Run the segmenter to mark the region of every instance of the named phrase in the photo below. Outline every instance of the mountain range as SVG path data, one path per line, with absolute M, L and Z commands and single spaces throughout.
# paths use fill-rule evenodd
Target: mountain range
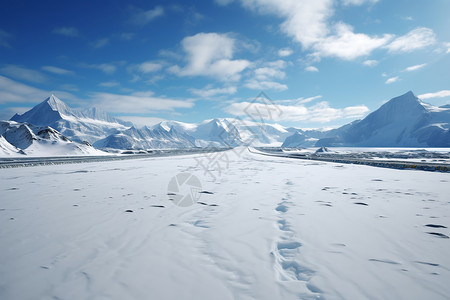
M 405 94 L 394 98 L 384 104 L 378 109 L 370 114 L 362 120 L 353 122 L 342 127 L 328 132 L 325 137 L 317 141 L 316 146 L 328 146 L 377 147 L 450 147 L 450 109 L 448 105 L 437 107 L 423 102 L 410 91 Z
M 262 124 L 240 119 L 226 118 L 206 120 L 197 124 L 184 123 L 175 121 L 163 121 L 153 126 L 137 127 L 131 123 L 116 118 L 96 108 L 81 110 L 72 109 L 54 95 L 52 95 L 22 115 L 16 114 L 9 121 L 0 121 L 0 156 L 11 155 L 47 153 L 78 154 L 92 154 L 99 153 L 99 149 L 129 149 L 136 150 L 172 148 L 215 147 L 234 147 L 242 145 L 296 147 L 333 146 L 374 147 L 450 147 L 450 105 L 438 107 L 422 102 L 411 91 L 387 102 L 363 119 L 354 121 L 339 128 L 330 130 L 305 130 L 274 124 Z

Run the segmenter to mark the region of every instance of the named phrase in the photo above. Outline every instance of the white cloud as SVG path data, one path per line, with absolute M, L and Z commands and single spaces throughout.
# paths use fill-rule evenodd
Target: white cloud
M 125 41 L 129 41 L 129 40 L 133 39 L 133 38 L 135 35 L 135 33 L 123 32 L 125 33 L 121 33 L 119 36 L 120 39 Z
M 392 77 L 387 79 L 385 82 L 385 84 L 390 84 L 398 81 L 399 79 L 399 78 L 397 75 L 396 77 Z
M 46 91 L 36 88 L 27 85 L 13 80 L 3 76 L 0 76 L 0 104 L 7 103 L 31 103 L 39 101 L 43 101 L 45 98 L 49 97 L 52 93 L 59 97 L 66 99 L 73 100 L 79 100 L 74 95 L 67 92 L 61 91 Z
M 305 71 L 312 72 L 319 72 L 319 69 L 317 67 L 313 66 L 309 66 L 305 68 Z
M 450 97 L 450 90 L 442 90 L 437 92 L 431 93 L 426 93 L 418 96 L 418 98 L 422 99 L 423 100 L 428 99 L 439 98 Z
M 301 43 L 304 48 L 308 48 L 323 38 L 328 34 L 328 30 L 326 21 L 333 13 L 333 0 L 317 0 L 313 1 L 307 0 L 286 0 L 282 1 L 274 0 L 241 0 L 243 5 L 248 8 L 263 14 L 275 14 L 284 19 L 284 21 L 281 25 L 281 30 L 296 41 Z
M 52 73 L 60 75 L 70 75 L 74 74 L 73 72 L 62 68 L 51 66 L 44 66 L 40 68 L 46 71 Z
M 151 113 L 155 111 L 171 111 L 177 108 L 192 108 L 194 105 L 193 101 L 187 100 L 179 100 L 162 97 L 155 97 L 152 92 L 137 92 L 129 95 L 106 93 L 96 92 L 91 94 L 92 101 L 94 105 L 100 107 L 106 111 L 114 113 Z
M 100 70 L 106 74 L 110 75 L 116 72 L 117 68 L 114 64 L 108 63 L 105 63 L 101 64 L 81 64 L 81 66 L 87 68 L 96 69 Z
M 293 51 L 292 49 L 288 48 L 283 48 L 278 51 L 278 55 L 281 57 L 286 57 L 292 55 Z
M 251 78 L 244 86 L 251 89 L 263 91 L 261 90 L 272 90 L 283 91 L 288 89 L 287 85 L 272 81 L 260 81 L 252 79 Z
M 281 121 L 296 122 L 305 121 L 325 123 L 338 119 L 355 118 L 359 118 L 365 115 L 369 110 L 365 105 L 357 106 L 352 106 L 340 109 L 341 108 L 333 108 L 329 106 L 328 102 L 324 101 L 308 107 L 302 104 L 292 105 L 270 105 L 262 103 L 257 103 L 243 102 L 230 104 L 225 110 L 232 115 L 245 117 L 247 113 L 258 115 L 262 112 L 269 111 L 277 111 L 281 110 L 281 114 L 272 114 L 271 116 L 272 120 L 267 120 L 276 122 Z
M 208 98 L 213 97 L 219 95 L 225 95 L 223 94 L 229 95 L 234 94 L 237 92 L 237 88 L 233 86 L 221 88 L 213 88 L 210 86 L 208 86 L 202 89 L 190 89 L 191 93 L 202 98 Z
M 79 36 L 79 32 L 77 28 L 73 27 L 58 27 L 60 28 L 56 28 L 52 31 L 55 35 L 56 34 L 62 35 L 70 37 L 75 37 Z
M 406 34 L 397 38 L 385 47 L 391 52 L 409 52 L 415 50 L 421 49 L 428 46 L 433 45 L 436 41 L 435 33 L 431 29 L 423 27 L 419 27 L 413 30 L 412 30 Z
M 343 5 L 347 5 L 345 6 L 352 5 L 362 5 L 367 3 L 369 4 L 373 4 L 378 2 L 380 0 L 342 0 Z
M 363 63 L 363 65 L 371 67 L 378 65 L 378 61 L 376 60 L 365 60 Z
M 108 82 L 102 82 L 98 84 L 99 86 L 104 87 L 115 87 L 120 85 L 120 83 L 116 81 L 110 81 Z
M 36 99 L 44 99 L 49 94 L 46 92 L 41 90 L 15 81 L 3 76 L 0 76 L 0 104 L 7 103 L 24 103 L 32 101 Z
M 138 70 L 142 72 L 143 73 L 152 73 L 158 71 L 162 69 L 162 64 L 153 62 L 144 62 L 138 66 Z
M 404 70 L 404 71 L 408 72 L 417 70 L 422 68 L 426 66 L 427 64 L 425 63 L 423 64 L 416 65 L 408 67 Z
M 317 59 L 321 57 L 335 57 L 347 60 L 352 60 L 359 57 L 368 55 L 374 50 L 386 44 L 392 37 L 392 35 L 375 36 L 371 36 L 361 33 L 354 33 L 353 29 L 350 25 L 340 22 L 332 26 L 329 23 L 329 19 L 334 13 L 334 0 L 317 0 L 313 1 L 305 0 L 287 0 L 283 1 L 273 0 L 241 0 L 244 6 L 260 13 L 265 14 L 274 14 L 284 19 L 281 25 L 281 30 L 296 41 L 302 44 L 304 50 L 314 50 L 313 56 Z M 347 4 L 361 4 L 375 1 L 355 0 L 348 0 Z
M 164 15 L 164 8 L 161 6 L 157 6 L 153 9 L 147 10 L 138 9 L 134 9 L 134 12 L 132 17 L 131 22 L 137 25 L 144 25 L 154 20 L 155 19 Z
M 444 43 L 445 48 L 447 48 L 446 51 L 446 53 L 450 53 L 450 43 Z
M 101 48 L 109 44 L 109 38 L 102 38 L 95 41 L 96 42 L 91 43 L 92 47 L 96 48 L 98 48 L 96 49 Z
M 280 70 L 276 68 L 266 67 L 262 67 L 254 70 L 255 78 L 258 80 L 263 80 L 261 81 L 268 80 L 269 78 L 284 79 L 286 75 L 285 72 Z
M 206 76 L 215 77 L 221 80 L 228 81 L 232 81 L 239 80 L 241 72 L 249 66 L 250 62 L 246 60 L 232 60 L 234 50 L 235 40 L 226 34 L 210 33 L 198 33 L 198 34 L 184 38 L 181 43 L 183 48 L 187 55 L 187 65 L 181 69 L 179 66 L 174 66 L 168 69 L 179 76 Z
M 30 82 L 38 83 L 42 83 L 47 81 L 47 77 L 43 74 L 37 71 L 30 69 L 29 69 L 14 65 L 6 65 L 5 67 L 1 68 L 0 69 L 0 73 L 16 79 L 24 80 Z
M 222 6 L 225 6 L 233 2 L 235 0 L 214 0 L 216 3 Z
M 352 60 L 359 57 L 369 55 L 374 50 L 386 44 L 392 37 L 391 35 L 385 35 L 381 37 L 373 37 L 360 33 L 354 33 L 353 29 L 350 25 L 342 23 L 335 24 L 335 34 L 327 37 L 316 43 L 313 47 L 319 56 L 332 57 L 337 57 L 346 60 Z
M 9 43 L 9 39 L 13 38 L 11 37 L 13 36 L 9 33 L 1 29 L 0 30 L 0 46 L 8 48 L 11 48 L 11 45 Z
M 250 79 L 246 81 L 245 87 L 252 89 L 261 90 L 275 90 L 282 91 L 288 89 L 287 85 L 274 81 L 277 80 L 281 80 L 286 77 L 286 73 L 282 69 L 286 68 L 287 64 L 284 60 L 277 60 L 263 63 L 262 66 L 253 70 L 253 74 Z

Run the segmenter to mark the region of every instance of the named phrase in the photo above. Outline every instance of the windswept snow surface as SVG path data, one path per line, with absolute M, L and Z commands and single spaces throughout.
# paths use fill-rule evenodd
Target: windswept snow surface
M 238 157 L 228 150 L 229 165 L 212 171 L 216 178 L 205 172 L 196 161 L 208 160 L 207 156 L 198 155 L 0 170 L 0 299 L 328 299 L 447 299 L 450 294 L 450 200 L 450 175 L 446 173 L 388 169 L 264 156 L 245 151 Z M 187 207 L 178 207 L 167 198 L 169 179 L 181 172 L 188 172 L 200 178 L 203 190 L 197 204 Z

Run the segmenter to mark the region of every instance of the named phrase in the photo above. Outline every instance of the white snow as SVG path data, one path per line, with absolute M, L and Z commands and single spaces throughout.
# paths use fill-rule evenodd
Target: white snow
M 0 299 L 306 299 L 447 299 L 450 292 L 450 240 L 428 232 L 450 235 L 450 174 L 444 173 L 389 169 L 308 161 L 258 155 L 245 151 L 239 158 L 228 151 L 229 165 L 215 168 L 216 181 L 197 164 L 197 160 L 208 161 L 208 157 L 202 155 L 10 169 L 0 169 Z M 190 172 L 200 179 L 203 190 L 214 194 L 200 194 L 199 203 L 182 209 L 168 200 L 167 186 L 171 178 L 181 172 Z M 442 225 L 448 228 L 433 228 L 424 225 Z

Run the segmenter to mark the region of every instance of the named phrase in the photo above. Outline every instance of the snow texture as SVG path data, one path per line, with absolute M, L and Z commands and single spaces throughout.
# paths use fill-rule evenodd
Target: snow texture
M 24 299 L 332 299 L 447 299 L 450 292 L 450 228 L 449 173 L 387 169 L 264 156 L 245 152 L 238 158 L 229 151 L 229 165 L 213 180 L 196 162 L 207 157 L 200 155 L 26 168 L 0 169 L 0 245 L 0 298 L 5 300 Z M 203 190 L 197 203 L 188 207 L 178 207 L 171 202 L 167 193 L 168 182 L 180 172 L 188 172 L 200 178 Z

